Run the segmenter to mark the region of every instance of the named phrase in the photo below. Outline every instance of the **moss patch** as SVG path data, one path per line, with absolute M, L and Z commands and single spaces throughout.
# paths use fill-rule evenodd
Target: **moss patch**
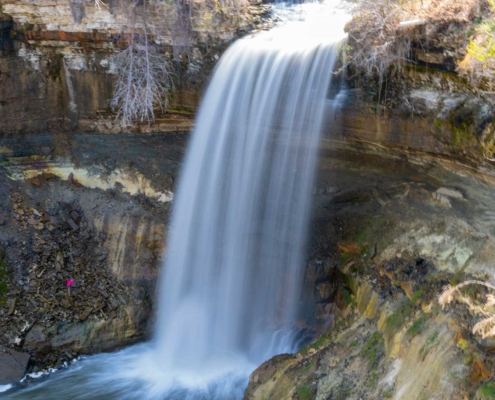
M 8 282 L 10 279 L 10 275 L 3 260 L 0 260 L 0 305 L 4 306 L 6 303 L 6 299 L 9 291 L 8 288 Z
M 423 290 L 419 288 L 408 300 L 403 303 L 396 309 L 394 313 L 389 316 L 386 321 L 386 329 L 388 333 L 392 333 L 400 329 L 406 322 L 411 315 L 416 309 L 416 303 L 420 300 L 423 295 Z M 414 329 L 419 329 L 424 322 L 418 322 Z
M 414 322 L 410 328 L 408 330 L 408 334 L 412 337 L 416 336 L 418 334 L 423 331 L 426 319 L 427 318 L 423 315 L 416 320 Z
M 408 301 L 402 305 L 392 314 L 387 318 L 386 323 L 386 328 L 389 333 L 395 332 L 401 328 L 412 313 L 414 312 L 415 308 L 411 301 Z
M 368 365 L 371 370 L 376 370 L 380 357 L 383 352 L 383 348 L 384 342 L 382 334 L 378 331 L 375 331 L 371 336 L 369 340 L 365 344 L 361 352 L 361 356 L 368 361 Z
M 476 395 L 477 398 L 486 399 L 495 399 L 495 383 L 493 382 L 488 382 L 478 388 Z
M 353 316 L 351 315 L 347 317 L 339 320 L 338 322 L 334 323 L 332 327 L 329 332 L 319 337 L 312 343 L 300 349 L 298 353 L 304 355 L 308 353 L 309 349 L 317 349 L 331 342 L 333 335 L 339 332 L 341 328 L 342 328 L 348 323 L 352 322 Z
M 422 360 L 424 360 L 431 349 L 435 343 L 435 342 L 438 337 L 439 333 L 438 331 L 434 331 L 428 338 L 425 343 L 420 350 L 420 356 Z
M 313 398 L 313 392 L 310 386 L 306 386 L 299 388 L 297 391 L 297 395 L 299 399 L 300 400 L 312 400 Z

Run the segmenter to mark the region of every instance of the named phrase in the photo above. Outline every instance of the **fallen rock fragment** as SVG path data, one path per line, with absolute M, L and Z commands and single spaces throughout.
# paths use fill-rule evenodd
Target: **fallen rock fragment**
M 68 222 L 69 225 L 74 231 L 79 229 L 79 227 L 76 223 L 72 218 L 69 218 L 67 222 Z
M 91 314 L 93 312 L 93 308 L 88 308 L 79 316 L 79 320 L 81 321 L 85 321 Z
M 436 192 L 432 194 L 433 199 L 435 200 L 443 206 L 448 207 L 446 208 L 451 208 L 451 203 L 450 199 L 446 196 L 437 192 Z
M 30 358 L 30 354 L 15 351 L 10 349 L 0 348 L 0 385 L 5 385 L 19 381 L 25 375 L 29 362 Z
M 446 196 L 451 198 L 460 199 L 460 200 L 464 199 L 464 198 L 463 194 L 459 191 L 458 190 L 444 187 L 440 187 L 436 192 L 437 193 L 440 195 Z

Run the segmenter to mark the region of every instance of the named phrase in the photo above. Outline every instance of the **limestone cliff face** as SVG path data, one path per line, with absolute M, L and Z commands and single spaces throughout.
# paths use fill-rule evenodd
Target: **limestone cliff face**
M 0 133 L 29 133 L 59 130 L 80 131 L 117 132 L 121 130 L 109 105 L 112 94 L 116 70 L 111 58 L 125 45 L 125 36 L 133 27 L 138 30 L 142 28 L 142 22 L 133 22 L 128 10 L 116 1 L 108 2 L 108 8 L 98 9 L 90 1 L 79 11 L 71 0 L 40 0 L 34 1 L 0 0 L 0 117 L 2 121 Z M 266 6 L 254 5 L 238 10 L 223 10 L 195 5 L 187 39 L 190 43 L 188 62 L 177 63 L 176 90 L 169 112 L 157 120 L 153 130 L 190 130 L 192 115 L 215 62 L 229 43 L 244 32 L 252 30 L 261 20 L 261 16 L 269 10 Z M 173 43 L 185 43 L 184 32 L 178 28 L 173 6 L 164 2 L 159 10 L 147 10 L 147 29 L 155 41 L 172 59 Z M 152 129 L 146 124 L 142 129 L 147 130 Z M 130 130 L 140 130 L 137 125 Z
M 397 19 L 397 25 L 382 27 L 368 41 L 355 39 L 366 37 L 366 32 L 374 22 L 357 14 L 346 27 L 349 34 L 349 52 L 348 85 L 350 89 L 347 105 L 342 113 L 341 128 L 338 134 L 339 139 L 371 143 L 403 151 L 427 153 L 446 158 L 453 158 L 483 170 L 491 169 L 494 149 L 494 128 L 493 95 L 468 74 L 463 66 L 469 60 L 468 47 L 480 21 L 491 17 L 483 3 L 475 1 L 467 3 L 438 2 L 424 3 L 426 8 L 433 3 L 438 7 L 425 17 L 421 25 L 401 29 L 398 24 L 403 19 Z M 452 7 L 466 8 L 465 13 L 453 12 Z M 381 60 L 388 66 L 378 74 Z M 391 12 L 390 17 L 392 22 L 396 16 Z M 384 2 L 378 2 L 377 7 L 383 6 Z M 374 62 L 372 55 L 379 55 Z M 404 52 L 398 55 L 398 47 Z

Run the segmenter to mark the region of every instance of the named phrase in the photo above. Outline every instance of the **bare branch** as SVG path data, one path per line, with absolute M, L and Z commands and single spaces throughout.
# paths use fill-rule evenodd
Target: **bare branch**
M 486 295 L 486 300 L 484 304 L 475 304 L 471 299 L 460 292 L 460 289 L 469 285 L 480 285 L 495 291 L 495 286 L 486 282 L 478 280 L 470 280 L 461 283 L 455 286 L 448 285 L 444 287 L 444 290 L 439 297 L 439 303 L 442 307 L 442 309 L 453 301 L 458 300 L 466 304 L 471 311 L 482 315 L 483 319 L 476 323 L 473 327 L 472 332 L 475 334 L 480 334 L 483 338 L 495 336 L 495 314 L 492 310 L 492 308 L 495 304 L 495 296 L 491 294 Z
M 118 74 L 111 106 L 118 109 L 117 116 L 121 121 L 122 126 L 127 126 L 134 120 L 152 122 L 155 118 L 155 105 L 159 106 L 163 113 L 167 106 L 170 93 L 173 87 L 171 67 L 169 63 L 162 55 L 158 53 L 156 47 L 149 43 L 149 39 L 146 34 L 131 33 L 129 42 L 129 46 L 114 58 L 118 69 Z

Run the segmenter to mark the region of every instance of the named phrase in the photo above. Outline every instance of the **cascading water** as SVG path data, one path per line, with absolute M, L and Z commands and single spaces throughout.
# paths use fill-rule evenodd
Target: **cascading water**
M 212 373 L 218 368 L 220 372 L 233 363 L 232 357 L 240 357 L 257 364 L 276 354 L 291 351 L 296 344 L 290 334 L 297 310 L 303 251 L 314 168 L 326 97 L 337 53 L 334 43 L 324 36 L 306 36 L 290 25 L 273 32 L 267 32 L 235 43 L 221 59 L 202 104 L 176 196 L 164 276 L 160 288 L 158 328 L 156 333 L 157 353 L 166 368 L 179 379 L 192 373 L 203 375 L 206 369 Z
M 92 358 L 93 367 L 102 370 L 97 375 L 93 372 L 85 374 L 84 393 L 76 398 L 178 398 L 231 399 L 241 397 L 250 372 L 259 364 L 276 354 L 294 351 L 298 346 L 295 326 L 302 278 L 303 253 L 317 151 L 330 83 L 337 55 L 337 43 L 342 37 L 343 14 L 334 14 L 334 8 L 311 4 L 304 7 L 314 9 L 304 21 L 292 21 L 281 27 L 236 42 L 221 59 L 202 103 L 175 199 L 164 272 L 159 288 L 159 312 L 154 343 L 116 353 Z M 51 387 L 49 381 L 39 387 L 13 394 L 11 398 L 36 398 L 33 393 Z M 52 385 L 82 378 L 69 372 L 51 380 Z M 110 374 L 100 366 L 119 363 Z

